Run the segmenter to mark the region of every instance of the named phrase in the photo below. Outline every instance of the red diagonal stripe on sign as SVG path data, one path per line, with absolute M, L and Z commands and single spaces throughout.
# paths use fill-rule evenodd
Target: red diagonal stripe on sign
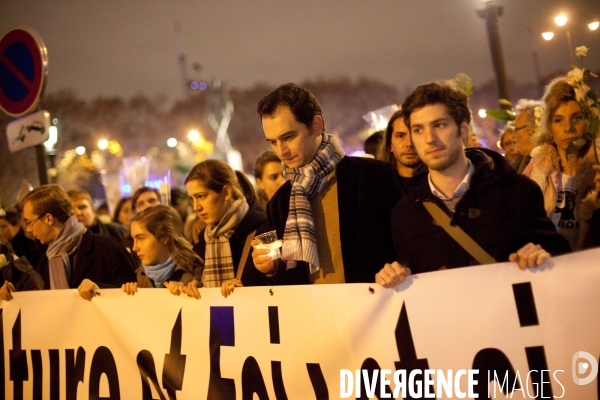
M 0 62 L 6 65 L 7 67 L 24 86 L 26 87 L 28 91 L 32 91 L 32 82 L 29 81 L 23 74 L 5 55 L 6 54 L 1 54 L 0 57 Z

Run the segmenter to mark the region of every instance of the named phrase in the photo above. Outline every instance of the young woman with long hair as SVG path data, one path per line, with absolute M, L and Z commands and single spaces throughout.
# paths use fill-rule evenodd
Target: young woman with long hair
M 265 210 L 258 203 L 252 193 L 248 193 L 251 188 L 244 179 L 241 185 L 237 175 L 225 162 L 218 160 L 207 160 L 195 165 L 186 178 L 185 183 L 188 194 L 192 200 L 194 212 L 208 225 L 199 234 L 194 250 L 205 262 L 204 268 L 186 288 L 189 296 L 200 298 L 198 287 L 221 287 L 224 296 L 229 295 L 236 286 L 266 284 L 261 280 L 262 275 L 255 270 L 251 257 L 249 257 L 250 243 L 256 234 L 257 229 L 267 221 Z
M 199 256 L 193 251 L 190 243 L 184 238 L 181 218 L 177 212 L 171 207 L 163 205 L 155 205 L 144 209 L 134 215 L 131 219 L 131 234 L 134 241 L 133 250 L 140 259 L 142 266 L 136 270 L 137 281 L 124 284 L 122 288 L 127 294 L 134 294 L 138 287 L 145 288 L 158 288 L 166 286 L 174 294 L 179 294 L 182 288 L 190 282 L 198 271 L 202 269 L 203 264 Z
M 187 284 L 191 281 L 203 264 L 199 256 L 192 250 L 192 246 L 183 236 L 183 230 L 181 218 L 173 208 L 163 205 L 153 205 L 135 214 L 131 219 L 131 235 L 133 239 L 133 250 L 141 261 L 141 266 L 136 269 L 136 282 L 127 282 L 122 285 L 123 291 L 130 295 L 136 294 L 138 288 L 156 288 L 167 287 L 171 293 L 178 295 Z

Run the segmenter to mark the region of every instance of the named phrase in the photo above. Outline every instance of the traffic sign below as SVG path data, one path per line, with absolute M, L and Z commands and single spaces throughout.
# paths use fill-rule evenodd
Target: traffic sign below
M 29 113 L 36 108 L 45 85 L 48 61 L 47 50 L 39 35 L 29 28 L 19 27 L 10 30 L 4 34 L 0 40 L 0 108 L 11 117 L 20 117 Z
M 50 112 L 42 110 L 11 122 L 7 124 L 6 133 L 10 152 L 15 153 L 26 148 L 40 144 L 44 142 L 49 138 L 50 116 Z

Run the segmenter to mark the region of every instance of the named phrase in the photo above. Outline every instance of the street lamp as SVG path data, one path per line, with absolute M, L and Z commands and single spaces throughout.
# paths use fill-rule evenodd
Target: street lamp
M 200 137 L 200 133 L 196 130 L 190 130 L 188 133 L 188 139 L 192 142 L 193 142 L 197 141 Z
M 575 65 L 574 50 L 574 48 L 572 44 L 571 34 L 569 29 L 567 28 L 565 31 L 566 33 L 568 48 L 570 59 L 572 65 Z M 555 18 L 555 23 L 559 26 L 565 26 L 568 21 L 568 18 L 563 14 L 556 16 Z
M 542 35 L 543 39 L 547 40 L 547 41 L 551 40 L 554 36 L 554 33 L 550 31 L 546 32 L 543 32 Z
M 558 26 L 563 26 L 567 23 L 568 19 L 564 14 L 562 14 L 555 17 L 555 21 Z
M 572 44 L 571 33 L 569 28 L 566 28 L 565 32 L 566 34 L 569 54 L 570 60 L 572 65 L 575 65 L 574 48 Z M 569 22 L 569 18 L 565 14 L 560 14 L 554 18 L 555 23 L 561 27 L 565 26 Z M 589 23 L 587 25 L 590 30 L 595 31 L 600 26 L 600 22 L 594 19 L 590 21 L 588 18 Z M 554 33 L 550 31 L 542 32 L 542 37 L 548 41 L 554 39 Z
M 476 12 L 479 17 L 486 20 L 486 24 L 490 48 L 494 67 L 496 74 L 500 98 L 506 99 L 510 101 L 510 98 L 504 62 L 499 30 L 499 25 L 498 21 L 503 12 L 503 6 L 499 5 L 495 5 L 493 1 L 490 0 L 485 2 L 484 6 L 477 8 Z

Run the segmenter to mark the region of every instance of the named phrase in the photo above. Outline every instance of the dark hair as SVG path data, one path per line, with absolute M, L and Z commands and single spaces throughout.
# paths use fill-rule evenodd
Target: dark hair
M 264 172 L 264 169 L 267 164 L 271 162 L 275 162 L 281 164 L 281 161 L 273 150 L 266 150 L 259 155 L 256 160 L 254 166 L 254 177 L 261 180 Z
M 176 265 L 182 267 L 184 270 L 193 275 L 195 266 L 201 263 L 201 259 L 192 249 L 192 245 L 183 237 L 183 227 L 181 218 L 177 211 L 171 207 L 164 205 L 153 205 L 135 214 L 131 219 L 131 222 L 138 222 L 143 225 L 146 229 L 159 240 L 167 240 L 167 246 Z
M 0 213 L 0 218 L 5 219 L 7 220 L 9 224 L 13 226 L 17 226 L 19 224 L 20 220 L 20 215 L 16 212 L 11 210 L 7 210 L 3 213 Z
M 376 131 L 367 138 L 364 143 L 364 150 L 366 154 L 372 155 L 376 157 L 380 146 L 383 141 L 383 131 Z
M 172 188 L 170 192 L 170 201 L 172 206 L 177 206 L 186 201 L 188 197 L 186 193 L 184 193 L 181 189 L 177 188 Z
M 189 173 L 185 180 L 185 184 L 191 181 L 197 180 L 201 182 L 204 187 L 220 194 L 225 185 L 231 187 L 233 199 L 236 200 L 245 197 L 244 192 L 239 183 L 236 175 L 232 169 L 223 161 L 214 159 L 209 159 L 195 165 Z
M 237 178 L 240 186 L 248 204 L 253 204 L 257 197 L 256 192 L 252 184 L 246 175 L 242 171 L 234 171 Z
M 289 83 L 279 86 L 278 88 L 261 99 L 258 104 L 257 111 L 261 119 L 266 116 L 272 117 L 281 106 L 287 106 L 295 116 L 296 120 L 311 129 L 314 118 L 317 115 L 323 117 L 322 109 L 318 101 L 314 95 L 307 90 L 294 83 Z M 325 131 L 325 123 L 323 119 L 323 131 Z M 322 132 L 315 132 L 319 134 Z
M 131 198 L 127 197 L 122 197 L 117 204 L 113 215 L 112 221 L 115 222 L 119 223 L 119 222 L 118 218 L 121 211 L 126 202 L 131 200 Z M 132 209 L 133 207 L 133 202 L 132 204 Z
M 470 123 L 471 115 L 468 103 L 468 98 L 466 94 L 459 90 L 452 87 L 446 83 L 435 81 L 417 87 L 407 98 L 402 106 L 402 113 L 406 125 L 410 130 L 410 115 L 416 110 L 424 107 L 428 105 L 441 104 L 446 106 L 450 115 L 459 127 L 464 122 Z
M 27 202 L 31 202 L 34 213 L 39 216 L 42 216 L 49 213 L 60 222 L 63 223 L 73 214 L 72 202 L 66 192 L 59 185 L 45 185 L 37 188 L 26 194 L 20 202 L 22 209 Z
M 376 158 L 383 161 L 388 162 L 396 168 L 396 163 L 395 158 L 391 150 L 391 143 L 393 132 L 394 131 L 393 126 L 396 120 L 400 118 L 403 119 L 402 108 L 400 108 L 392 114 L 389 120 L 385 130 L 383 139 L 381 142 Z
M 132 210 L 135 211 L 136 207 L 136 203 L 138 199 L 143 193 L 150 192 L 150 191 L 154 192 L 159 200 L 160 202 L 160 195 L 157 189 L 149 187 L 144 186 L 135 191 L 132 197 Z

